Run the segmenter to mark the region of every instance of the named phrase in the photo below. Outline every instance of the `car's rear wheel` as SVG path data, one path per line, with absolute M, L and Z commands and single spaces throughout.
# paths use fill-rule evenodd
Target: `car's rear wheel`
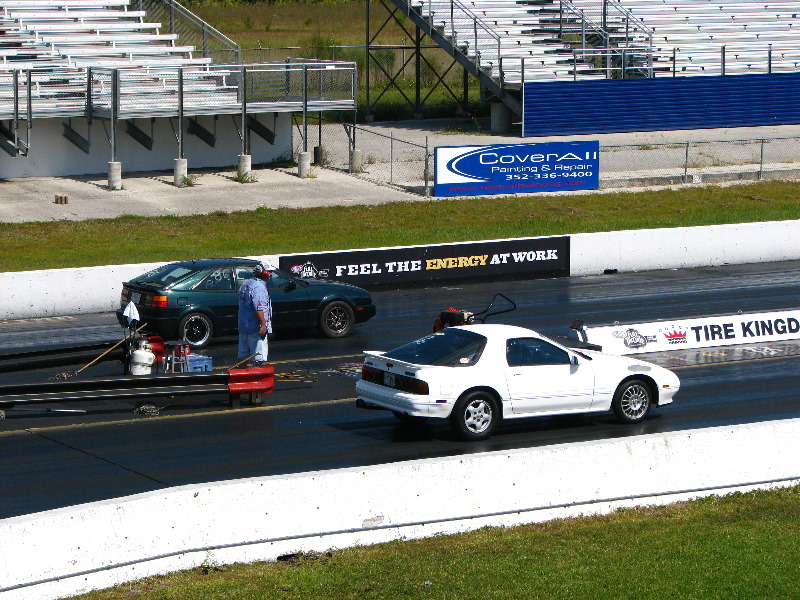
M 355 319 L 353 310 L 350 305 L 342 301 L 333 301 L 324 307 L 320 316 L 320 329 L 325 336 L 331 338 L 338 338 L 347 336 L 351 332 Z
M 451 427 L 456 435 L 465 440 L 475 440 L 486 439 L 494 432 L 501 417 L 498 403 L 496 399 L 491 393 L 484 391 L 474 391 L 461 397 L 456 403 L 450 416 Z
M 179 338 L 188 341 L 193 348 L 204 348 L 209 344 L 213 336 L 214 328 L 212 321 L 207 315 L 200 313 L 190 313 L 181 319 L 178 330 L 178 334 Z
M 643 380 L 631 380 L 625 382 L 619 386 L 615 393 L 612 404 L 613 411 L 619 420 L 624 423 L 636 423 L 642 421 L 648 414 L 652 406 L 652 392 L 649 386 Z

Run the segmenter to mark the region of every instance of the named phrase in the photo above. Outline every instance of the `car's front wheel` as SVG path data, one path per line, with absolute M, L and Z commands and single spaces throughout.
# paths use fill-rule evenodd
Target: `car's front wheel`
M 494 432 L 501 417 L 499 406 L 495 398 L 491 393 L 484 391 L 474 391 L 463 396 L 457 401 L 450 416 L 451 427 L 456 435 L 465 440 L 475 440 L 486 439 Z
M 333 301 L 324 307 L 320 316 L 320 329 L 325 336 L 331 338 L 338 338 L 347 336 L 351 332 L 355 319 L 353 310 L 350 305 L 343 301 Z
M 207 315 L 200 313 L 191 313 L 182 318 L 179 324 L 178 333 L 179 338 L 188 341 L 193 348 L 204 348 L 209 344 L 213 336 L 214 329 L 212 321 Z
M 630 380 L 619 386 L 615 393 L 612 404 L 613 411 L 619 420 L 624 423 L 637 423 L 643 420 L 649 412 L 652 405 L 652 393 L 650 388 L 644 381 L 638 380 Z

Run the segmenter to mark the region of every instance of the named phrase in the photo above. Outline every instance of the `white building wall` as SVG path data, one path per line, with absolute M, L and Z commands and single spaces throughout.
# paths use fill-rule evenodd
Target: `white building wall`
M 107 174 L 111 157 L 110 134 L 110 122 L 94 119 L 90 127 L 85 119 L 54 119 L 33 120 L 30 135 L 30 155 L 13 158 L 4 153 L 0 154 L 0 178 L 48 177 Z M 177 119 L 157 118 L 151 123 L 149 119 L 134 119 L 137 127 L 154 138 L 152 151 L 148 150 L 127 134 L 124 120 L 119 120 L 117 132 L 117 160 L 122 163 L 123 176 L 125 172 L 173 171 L 174 159 L 178 158 Z M 213 149 L 196 136 L 184 133 L 184 154 L 190 169 L 237 166 L 237 156 L 242 154 L 242 144 L 239 132 L 241 116 L 222 115 L 195 117 L 202 126 L 217 135 Z M 273 145 L 250 131 L 252 165 L 269 163 L 292 156 L 292 130 L 290 113 L 266 113 L 256 115 L 259 122 L 276 133 Z M 90 153 L 86 154 L 63 136 L 65 123 L 90 141 Z M 20 137 L 26 139 L 24 130 Z M 188 127 L 188 118 L 184 122 Z

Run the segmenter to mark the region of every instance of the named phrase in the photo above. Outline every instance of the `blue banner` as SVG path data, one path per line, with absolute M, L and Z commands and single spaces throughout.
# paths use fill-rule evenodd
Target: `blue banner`
M 434 154 L 434 196 L 466 196 L 572 190 L 595 189 L 599 188 L 599 141 L 581 141 L 479 146 L 437 147 Z

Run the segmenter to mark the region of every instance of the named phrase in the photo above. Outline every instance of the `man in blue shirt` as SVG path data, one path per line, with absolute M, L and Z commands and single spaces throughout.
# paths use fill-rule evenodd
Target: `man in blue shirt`
M 260 262 L 254 268 L 254 276 L 243 283 L 238 292 L 238 331 L 239 335 L 238 358 L 242 359 L 254 356 L 255 362 L 267 362 L 268 346 L 267 334 L 272 333 L 272 309 L 266 283 L 275 267 L 269 263 Z

